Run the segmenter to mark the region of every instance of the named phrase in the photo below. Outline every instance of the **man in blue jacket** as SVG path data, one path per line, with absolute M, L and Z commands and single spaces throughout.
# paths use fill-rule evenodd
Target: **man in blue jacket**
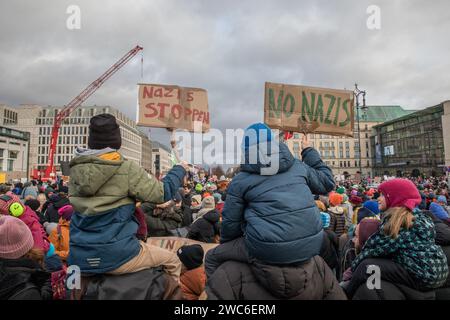
M 246 262 L 257 260 L 263 263 L 277 265 L 295 265 L 300 264 L 319 254 L 323 238 L 323 233 L 320 213 L 315 204 L 313 194 L 326 194 L 332 190 L 335 185 L 331 169 L 323 163 L 318 152 L 309 146 L 309 142 L 305 136 L 302 142 L 302 161 L 293 157 L 286 144 L 274 140 L 272 131 L 265 124 L 257 123 L 246 129 L 242 145 L 244 160 L 240 167 L 241 171 L 232 181 L 227 192 L 227 198 L 222 215 L 221 236 L 221 245 L 208 252 L 205 267 L 208 278 L 221 263 L 230 260 Z

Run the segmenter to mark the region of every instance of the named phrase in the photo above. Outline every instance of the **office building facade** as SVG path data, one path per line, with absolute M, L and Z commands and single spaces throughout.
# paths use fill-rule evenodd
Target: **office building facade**
M 374 170 L 377 175 L 393 175 L 397 176 L 412 175 L 443 175 L 450 167 L 450 101 L 446 101 L 437 105 L 412 113 L 400 118 L 375 126 L 371 143 L 373 151 Z

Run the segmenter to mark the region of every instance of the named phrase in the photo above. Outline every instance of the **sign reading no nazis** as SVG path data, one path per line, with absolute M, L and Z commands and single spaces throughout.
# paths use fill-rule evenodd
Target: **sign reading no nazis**
M 264 122 L 272 128 L 289 131 L 309 133 L 322 133 L 332 135 L 338 135 L 353 136 L 354 118 L 353 95 L 353 91 L 320 88 L 292 85 L 265 82 Z

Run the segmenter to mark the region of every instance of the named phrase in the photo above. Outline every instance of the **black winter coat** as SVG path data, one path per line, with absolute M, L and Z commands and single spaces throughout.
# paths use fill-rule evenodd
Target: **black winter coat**
M 450 226 L 449 226 L 440 219 L 435 216 L 429 211 L 423 211 L 424 213 L 432 219 L 435 226 L 436 236 L 435 240 L 436 244 L 440 245 L 441 246 L 449 246 L 450 244 Z
M 204 215 L 198 219 L 190 226 L 187 238 L 207 243 L 215 243 L 215 239 L 216 235 L 219 235 L 220 230 L 219 221 L 220 217 L 219 213 L 215 210 L 211 210 Z
M 70 202 L 68 198 L 64 197 L 59 200 L 60 201 L 54 202 L 49 202 L 49 203 L 45 212 L 45 221 L 51 223 L 58 223 L 60 218 L 59 214 L 58 213 L 58 209 L 59 209 L 66 205 L 70 204 Z
M 69 296 L 71 300 L 166 300 L 182 300 L 182 293 L 178 284 L 160 268 L 152 268 L 143 270 L 138 272 L 120 275 L 121 276 L 104 274 L 91 277 L 82 277 L 81 284 L 81 289 L 70 291 Z
M 338 257 L 338 239 L 337 235 L 333 232 L 329 230 L 325 230 L 324 235 L 324 239 L 322 243 L 321 252 L 320 250 L 320 255 L 331 269 L 335 269 L 339 266 Z
M 280 299 L 287 300 L 347 300 L 346 295 L 338 283 L 332 272 L 321 257 L 316 256 L 301 265 L 295 266 L 284 267 L 265 265 L 258 263 L 249 264 L 233 261 L 227 261 L 218 268 L 208 280 L 206 287 L 206 293 L 209 300 L 225 299 L 228 300 L 276 300 Z
M 187 194 L 183 196 L 182 201 L 182 210 L 183 214 L 182 223 L 182 227 L 187 227 L 191 225 L 193 221 L 192 216 L 192 211 L 190 207 L 191 207 L 192 199 L 192 194 Z
M 53 296 L 51 285 L 51 274 L 45 271 L 35 262 L 29 259 L 20 259 L 14 260 L 0 259 L 0 300 L 51 300 Z
M 387 281 L 381 280 L 380 283 L 380 289 L 369 289 L 365 283 L 360 286 L 355 293 L 352 300 L 436 300 L 436 295 L 435 291 L 428 291 L 426 292 L 418 291 L 404 285 L 396 284 Z
M 141 208 L 145 215 L 145 219 L 147 224 L 147 232 L 149 237 L 157 237 L 172 236 L 172 233 L 169 231 L 180 227 L 182 222 L 183 215 L 180 208 L 173 206 L 165 209 L 155 208 L 155 204 L 146 203 L 141 204 Z

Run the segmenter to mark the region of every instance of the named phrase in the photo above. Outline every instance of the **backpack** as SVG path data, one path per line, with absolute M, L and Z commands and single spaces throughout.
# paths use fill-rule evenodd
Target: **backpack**
M 63 269 L 58 271 L 54 272 L 51 273 L 51 285 L 53 293 L 53 299 L 56 300 L 65 300 L 66 298 L 66 285 L 67 271 L 67 267 L 63 265 Z

